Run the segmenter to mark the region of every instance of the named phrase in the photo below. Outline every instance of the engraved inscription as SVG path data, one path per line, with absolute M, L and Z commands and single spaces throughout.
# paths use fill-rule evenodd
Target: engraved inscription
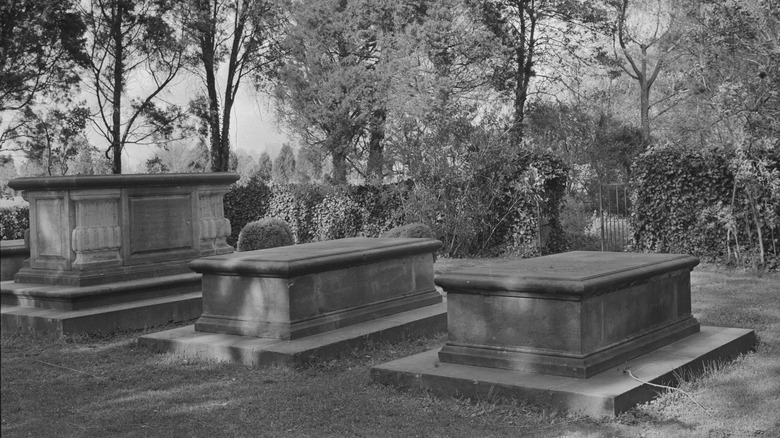
M 118 201 L 110 198 L 105 200 L 87 201 L 76 202 L 76 214 L 78 218 L 78 225 L 81 227 L 93 227 L 118 226 Z
M 62 199 L 41 199 L 36 202 L 37 212 L 37 228 L 36 233 L 38 252 L 39 256 L 50 256 L 63 257 L 62 236 Z
M 153 197 L 133 198 L 129 199 L 130 219 L 130 241 L 131 253 L 151 252 L 194 247 L 192 232 L 193 228 L 191 201 L 190 195 L 169 195 Z

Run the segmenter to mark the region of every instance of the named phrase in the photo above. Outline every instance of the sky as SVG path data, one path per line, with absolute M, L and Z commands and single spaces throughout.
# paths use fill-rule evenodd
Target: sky
M 231 123 L 231 148 L 244 150 L 257 157 L 263 152 L 268 152 L 272 159 L 276 157 L 283 143 L 288 142 L 289 138 L 280 128 L 275 119 L 273 104 L 267 95 L 255 91 L 252 84 L 242 82 L 232 110 Z M 154 156 L 158 147 L 150 145 L 129 145 L 124 149 L 123 162 L 123 173 L 142 172 L 146 160 Z M 180 81 L 173 86 L 166 97 L 167 101 L 185 106 L 191 98 L 202 91 L 202 85 L 198 78 L 185 74 Z M 106 140 L 88 127 L 87 137 L 92 144 L 102 150 L 107 148 Z M 0 153 L 9 154 L 14 158 L 18 170 L 25 159 L 21 152 L 4 149 Z M 82 96 L 92 108 L 96 110 L 95 98 L 85 91 L 87 87 L 83 87 Z M 149 79 L 142 76 L 132 80 L 130 84 L 142 84 Z M 142 95 L 130 89 L 125 97 L 129 103 L 130 98 Z M 2 119 L 7 123 L 14 114 L 4 112 Z M 223 79 L 225 69 L 220 69 L 218 80 Z
M 272 159 L 277 155 L 283 143 L 288 142 L 289 138 L 280 128 L 275 119 L 273 104 L 268 96 L 262 93 L 255 92 L 251 84 L 241 83 L 231 115 L 231 148 L 244 150 L 257 157 L 263 152 L 268 152 Z M 176 103 L 186 105 L 187 101 L 203 89 L 198 79 L 190 77 L 176 84 L 171 91 L 172 100 Z M 127 146 L 124 159 L 129 171 L 132 167 L 142 166 L 145 161 L 153 156 L 156 148 L 152 146 Z M 225 71 L 221 68 L 219 80 Z

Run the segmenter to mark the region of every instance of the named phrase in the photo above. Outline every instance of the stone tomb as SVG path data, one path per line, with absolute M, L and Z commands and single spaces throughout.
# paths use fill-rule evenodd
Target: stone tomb
M 56 335 L 127 328 L 139 328 L 198 317 L 201 311 L 200 276 L 189 271 L 188 263 L 197 257 L 233 252 L 225 240 L 231 233 L 229 221 L 224 217 L 222 197 L 238 174 L 175 174 L 76 176 L 14 179 L 8 186 L 21 191 L 30 204 L 30 256 L 11 282 L 5 282 L 0 286 L 3 331 L 27 328 Z
M 374 367 L 371 375 L 380 382 L 430 389 L 438 393 L 483 396 L 498 389 L 507 395 L 522 397 L 597 416 L 616 414 L 652 397 L 653 393 L 620 370 L 627 368 L 644 381 L 668 380 L 677 368 L 699 366 L 701 361 L 731 356 L 748 350 L 755 342 L 754 331 L 714 328 L 702 330 L 691 314 L 690 270 L 699 263 L 697 258 L 682 255 L 593 252 L 572 252 L 467 269 L 442 275 L 435 280 L 447 292 L 448 312 L 448 342 L 437 352 L 429 352 Z
M 193 326 L 142 336 L 138 343 L 158 351 L 169 351 L 219 360 L 256 364 L 293 362 L 335 353 L 373 336 L 391 337 L 404 335 L 411 331 L 443 330 L 446 324 L 445 308 L 433 282 L 433 256 L 442 243 L 432 239 L 395 239 L 349 238 L 202 258 L 191 262 L 190 267 L 203 275 L 203 314 Z

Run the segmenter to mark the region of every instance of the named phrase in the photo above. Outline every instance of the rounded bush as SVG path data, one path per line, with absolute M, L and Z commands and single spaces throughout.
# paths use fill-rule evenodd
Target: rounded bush
M 422 223 L 412 223 L 406 225 L 393 228 L 382 234 L 381 237 L 386 238 L 435 238 L 435 234 L 430 227 Z
M 289 226 L 285 221 L 277 218 L 264 218 L 257 221 L 247 223 L 240 233 L 238 238 L 237 249 L 240 252 L 285 246 L 293 245 L 293 236 Z

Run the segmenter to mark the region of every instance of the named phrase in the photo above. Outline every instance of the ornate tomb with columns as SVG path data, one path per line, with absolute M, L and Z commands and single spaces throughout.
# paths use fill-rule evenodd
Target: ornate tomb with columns
M 14 282 L 4 282 L 0 288 L 3 330 L 31 328 L 37 331 L 60 334 L 110 330 L 120 328 L 136 328 L 195 318 L 201 311 L 200 276 L 189 271 L 188 263 L 198 257 L 233 252 L 225 240 L 231 233 L 229 221 L 223 215 L 222 197 L 239 175 L 226 174 L 175 174 L 75 176 L 15 179 L 8 184 L 16 190 L 23 190 L 24 197 L 30 204 L 29 258 L 15 275 Z
M 448 313 L 448 341 L 441 349 L 383 364 L 372 369 L 372 377 L 383 383 L 424 388 L 438 393 L 483 396 L 497 389 L 505 395 L 527 398 L 596 416 L 614 415 L 652 397 L 652 393 L 620 370 L 631 369 L 644 381 L 666 381 L 680 368 L 699 366 L 703 360 L 725 358 L 749 350 L 755 342 L 754 331 L 700 326 L 691 313 L 690 271 L 698 264 L 698 259 L 683 255 L 594 252 L 572 252 L 466 269 L 442 275 L 435 280 L 447 293 Z
M 442 330 L 446 327 L 446 309 L 433 281 L 433 255 L 441 246 L 441 241 L 430 239 L 398 239 L 348 238 L 201 258 L 189 264 L 193 270 L 203 275 L 203 314 L 193 326 L 142 336 L 138 343 L 154 350 L 249 364 L 304 362 L 312 358 L 335 354 L 373 338 L 387 339 L 412 333 Z

